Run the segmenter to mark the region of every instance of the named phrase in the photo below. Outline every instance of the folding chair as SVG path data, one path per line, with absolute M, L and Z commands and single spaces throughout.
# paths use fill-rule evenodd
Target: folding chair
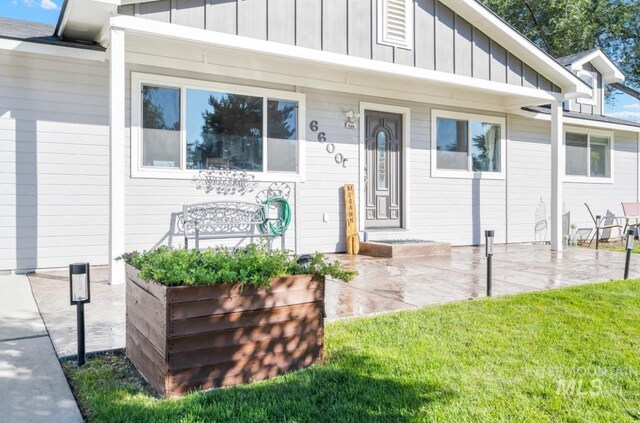
M 624 239 L 622 232 L 622 225 L 620 225 L 615 215 L 608 209 L 606 215 L 603 219 L 600 215 L 595 217 L 587 203 L 584 203 L 595 225 L 595 233 L 591 237 L 589 244 L 590 247 L 595 237 L 596 243 L 596 249 L 599 249 L 599 242 L 602 240 L 608 241 L 610 238 L 612 229 L 617 228 L 622 243 Z

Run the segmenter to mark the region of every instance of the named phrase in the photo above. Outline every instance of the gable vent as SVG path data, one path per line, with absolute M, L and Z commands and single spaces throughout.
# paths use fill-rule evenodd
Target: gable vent
M 378 0 L 378 43 L 400 47 L 409 49 L 413 49 L 413 0 Z

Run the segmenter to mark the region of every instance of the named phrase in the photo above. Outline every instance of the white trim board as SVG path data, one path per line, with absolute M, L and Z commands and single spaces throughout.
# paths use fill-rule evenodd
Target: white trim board
M 83 59 L 103 62 L 106 58 L 106 52 L 93 50 L 40 43 L 0 38 L 0 50 L 6 50 L 14 52 L 45 55 L 68 58 Z
M 636 133 L 640 134 L 640 127 L 631 126 L 585 119 L 582 119 L 570 117 L 564 117 L 565 124 L 590 128 L 609 130 L 617 130 L 619 131 Z M 538 120 L 551 122 L 551 116 L 547 114 L 532 112 L 521 110 L 517 111 L 515 110 L 510 113 L 516 115 L 528 118 Z
M 112 27 L 124 29 L 128 33 L 178 40 L 235 50 L 320 64 L 347 69 L 357 70 L 366 73 L 398 77 L 464 88 L 471 90 L 506 95 L 514 95 L 547 101 L 564 100 L 564 95 L 536 89 L 500 83 L 447 73 L 361 58 L 295 46 L 276 43 L 207 30 L 193 28 L 127 16 L 118 16 L 111 19 Z M 580 85 L 588 88 L 581 80 Z
M 364 172 L 365 158 L 365 145 L 366 135 L 365 114 L 367 110 L 374 111 L 398 114 L 402 116 L 403 148 L 401 164 L 402 170 L 402 217 L 401 228 L 406 230 L 410 229 L 410 218 L 409 209 L 411 202 L 410 190 L 411 136 L 411 109 L 407 107 L 388 105 L 384 104 L 361 101 L 359 105 L 360 120 L 359 125 L 359 182 L 358 186 L 359 192 L 359 221 L 358 228 L 360 232 L 365 231 L 365 210 L 366 202 L 364 185 L 365 171 Z

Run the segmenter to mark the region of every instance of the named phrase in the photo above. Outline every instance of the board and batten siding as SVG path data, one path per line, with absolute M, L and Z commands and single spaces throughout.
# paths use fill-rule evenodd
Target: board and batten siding
M 74 261 L 86 261 L 97 264 L 107 264 L 108 244 L 108 153 L 109 116 L 108 109 L 108 69 L 104 63 L 2 51 L 0 55 L 0 165 L 0 270 L 25 270 L 65 266 Z
M 560 92 L 558 87 L 519 59 L 516 52 L 510 52 L 437 0 L 414 0 L 414 49 L 409 49 L 381 44 L 377 41 L 377 0 L 160 0 L 122 6 L 117 10 L 122 14 L 242 36 L 392 63 L 439 71 L 503 83 Z

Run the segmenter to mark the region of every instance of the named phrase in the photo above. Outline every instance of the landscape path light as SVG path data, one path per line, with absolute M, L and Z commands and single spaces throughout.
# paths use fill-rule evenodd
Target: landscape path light
M 78 366 L 82 366 L 85 362 L 85 346 L 84 303 L 90 303 L 90 267 L 89 263 L 75 263 L 69 265 L 70 293 L 70 303 L 77 306 L 77 360 Z
M 492 259 L 494 252 L 493 250 L 494 246 L 494 238 L 495 234 L 494 230 L 485 230 L 485 255 L 487 259 L 487 297 L 492 297 Z
M 626 241 L 626 255 L 624 275 L 624 280 L 628 279 L 631 255 L 635 243 L 636 229 L 628 229 Z

